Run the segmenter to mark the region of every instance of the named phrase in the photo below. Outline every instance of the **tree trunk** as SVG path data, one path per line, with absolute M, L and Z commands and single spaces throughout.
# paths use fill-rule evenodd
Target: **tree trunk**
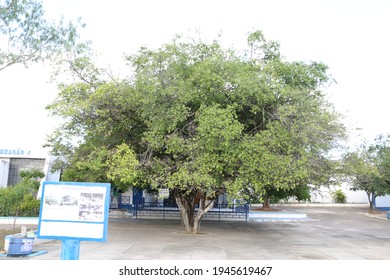
M 215 200 L 206 199 L 204 195 L 200 193 L 192 193 L 184 195 L 179 191 L 175 191 L 175 199 L 179 207 L 181 219 L 181 222 L 185 229 L 188 234 L 195 234 L 199 233 L 200 229 L 200 223 L 202 218 L 213 206 Z M 199 209 L 195 217 L 195 202 L 196 198 L 200 198 Z
M 368 209 L 371 211 L 373 210 L 373 206 L 375 198 L 375 195 L 373 193 L 367 192 L 366 193 L 368 197 L 369 205 L 370 208 Z
M 210 200 L 204 197 L 200 198 L 199 209 L 195 218 L 194 223 L 193 234 L 195 234 L 199 233 L 200 229 L 200 223 L 202 218 L 209 210 L 213 208 L 214 204 L 214 199 Z
M 180 211 L 181 223 L 185 228 L 187 233 L 192 233 L 194 220 L 193 218 L 194 216 L 195 201 L 195 197 L 189 196 L 184 196 L 180 193 L 179 192 L 175 192 L 175 199 Z
M 369 210 L 372 211 L 373 209 L 373 202 L 370 198 L 369 203 Z
M 269 210 L 270 208 L 270 198 L 268 196 L 264 196 L 263 199 L 263 210 Z

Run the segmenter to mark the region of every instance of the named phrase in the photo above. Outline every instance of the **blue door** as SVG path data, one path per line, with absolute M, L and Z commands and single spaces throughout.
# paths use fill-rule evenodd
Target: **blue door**
M 133 191 L 133 204 L 136 205 L 143 204 L 143 190 L 140 188 L 134 188 Z

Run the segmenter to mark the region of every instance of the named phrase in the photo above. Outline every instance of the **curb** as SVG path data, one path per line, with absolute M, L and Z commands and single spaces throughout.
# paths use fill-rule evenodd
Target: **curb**
M 295 221 L 300 220 L 300 221 L 309 219 L 308 218 L 306 214 L 306 213 L 283 212 L 282 212 L 249 212 L 248 216 L 248 220 L 251 221 Z

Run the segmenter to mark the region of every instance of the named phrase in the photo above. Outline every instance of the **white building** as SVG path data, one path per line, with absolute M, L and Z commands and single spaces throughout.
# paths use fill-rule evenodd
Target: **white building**
M 42 170 L 45 175 L 42 181 L 59 181 L 60 177 L 60 172 L 51 172 L 52 158 L 46 154 L 42 153 L 35 153 L 31 150 L 19 148 L 7 148 L 0 147 L 0 187 L 4 187 L 12 185 L 19 183 L 21 179 L 19 175 L 20 171 L 24 169 L 28 169 L 35 168 Z
M 345 184 L 340 187 L 331 189 L 327 188 L 322 188 L 317 192 L 313 192 L 311 196 L 311 202 L 316 203 L 333 203 L 332 192 L 340 189 L 346 194 L 347 200 L 346 202 L 352 204 L 365 204 L 369 205 L 368 197 L 365 191 L 354 191 L 350 190 L 350 186 Z M 380 197 L 377 197 L 375 201 L 375 207 L 379 209 L 386 210 L 390 210 L 390 196 L 384 196 Z

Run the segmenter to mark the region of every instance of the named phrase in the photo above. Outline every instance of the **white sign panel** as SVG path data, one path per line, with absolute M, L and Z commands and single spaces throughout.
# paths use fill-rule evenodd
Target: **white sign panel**
M 160 199 L 164 198 L 168 198 L 169 196 L 169 189 L 159 189 L 159 197 Z

